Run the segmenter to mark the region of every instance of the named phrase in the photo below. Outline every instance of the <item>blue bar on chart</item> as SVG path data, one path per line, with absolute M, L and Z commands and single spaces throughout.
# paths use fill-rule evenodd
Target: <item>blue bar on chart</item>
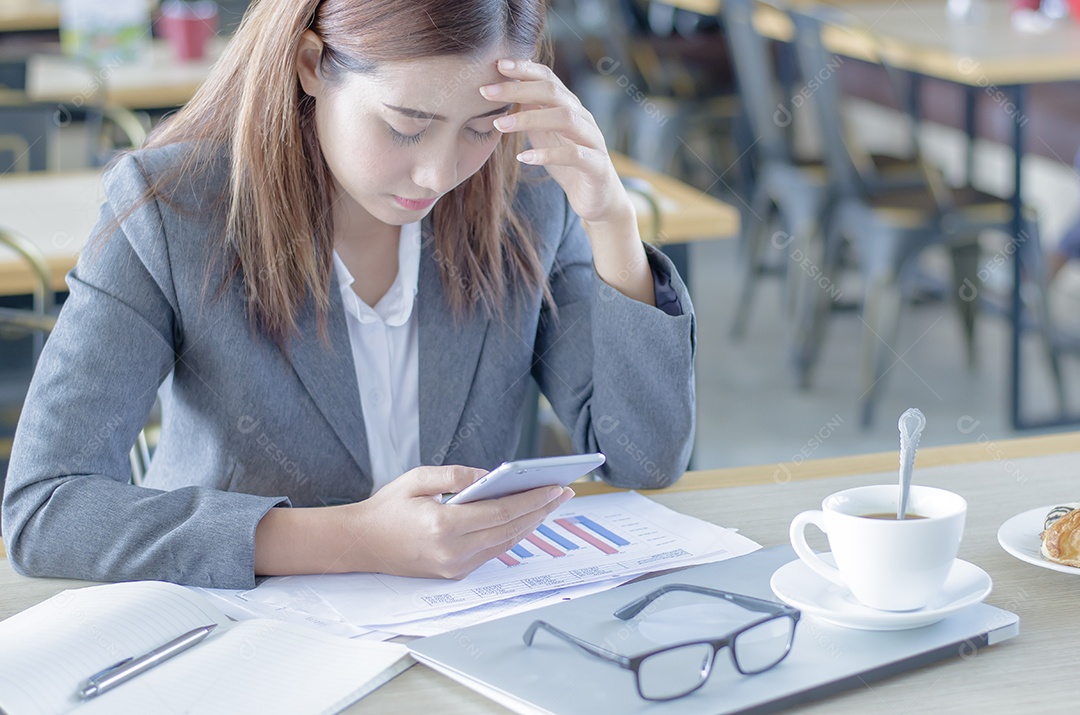
M 585 516 L 581 515 L 572 518 L 573 520 L 612 542 L 617 546 L 628 546 L 630 542 L 597 523 Z
M 545 524 L 541 524 L 538 528 L 537 531 L 550 540 L 567 550 L 574 550 L 579 548 L 578 545 L 560 535 Z
M 518 544 L 514 546 L 511 550 L 515 555 L 522 559 L 527 558 L 534 556 L 534 554 Z

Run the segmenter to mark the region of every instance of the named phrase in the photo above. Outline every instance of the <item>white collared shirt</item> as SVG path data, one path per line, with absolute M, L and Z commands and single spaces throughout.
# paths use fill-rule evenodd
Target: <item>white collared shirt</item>
M 401 226 L 398 257 L 398 273 L 391 287 L 374 307 L 369 306 L 352 290 L 353 276 L 335 251 L 333 255 L 334 270 L 340 287 L 361 400 L 373 481 L 372 493 L 402 474 L 420 464 L 419 443 L 418 327 L 414 307 L 418 286 L 421 230 L 420 222 Z

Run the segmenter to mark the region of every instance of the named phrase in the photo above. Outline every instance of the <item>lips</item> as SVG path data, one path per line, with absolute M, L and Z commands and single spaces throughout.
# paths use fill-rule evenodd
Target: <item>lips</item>
M 420 199 L 409 199 L 394 195 L 394 199 L 399 205 L 408 210 L 415 211 L 427 209 L 433 205 L 437 200 L 437 198 L 418 200 Z

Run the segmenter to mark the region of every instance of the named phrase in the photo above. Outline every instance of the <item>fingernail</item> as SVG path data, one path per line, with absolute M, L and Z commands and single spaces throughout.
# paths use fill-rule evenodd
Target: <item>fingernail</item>
M 535 154 L 533 150 L 526 150 L 517 155 L 518 160 L 523 163 L 531 163 L 535 158 Z
M 559 502 L 561 504 L 566 502 L 573 498 L 576 494 L 572 489 L 568 487 L 565 491 Z
M 563 492 L 563 488 L 558 486 L 554 486 L 548 491 L 549 501 L 554 499 L 560 496 Z
M 499 61 L 499 69 L 511 70 L 515 69 L 516 64 L 514 60 L 510 59 L 503 59 Z
M 498 84 L 494 84 L 480 87 L 480 92 L 486 97 L 494 97 L 499 95 L 502 91 L 502 86 Z
M 505 131 L 511 129 L 515 123 L 514 117 L 510 116 L 505 116 L 497 119 L 493 122 L 494 126 L 500 130 Z

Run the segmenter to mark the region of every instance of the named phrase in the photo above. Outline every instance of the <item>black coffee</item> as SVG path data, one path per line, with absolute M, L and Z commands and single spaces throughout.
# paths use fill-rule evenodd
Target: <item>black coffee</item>
M 882 513 L 875 513 L 859 515 L 864 518 L 884 520 L 898 520 L 896 512 L 886 512 Z M 925 519 L 925 516 L 907 513 L 904 520 Z

